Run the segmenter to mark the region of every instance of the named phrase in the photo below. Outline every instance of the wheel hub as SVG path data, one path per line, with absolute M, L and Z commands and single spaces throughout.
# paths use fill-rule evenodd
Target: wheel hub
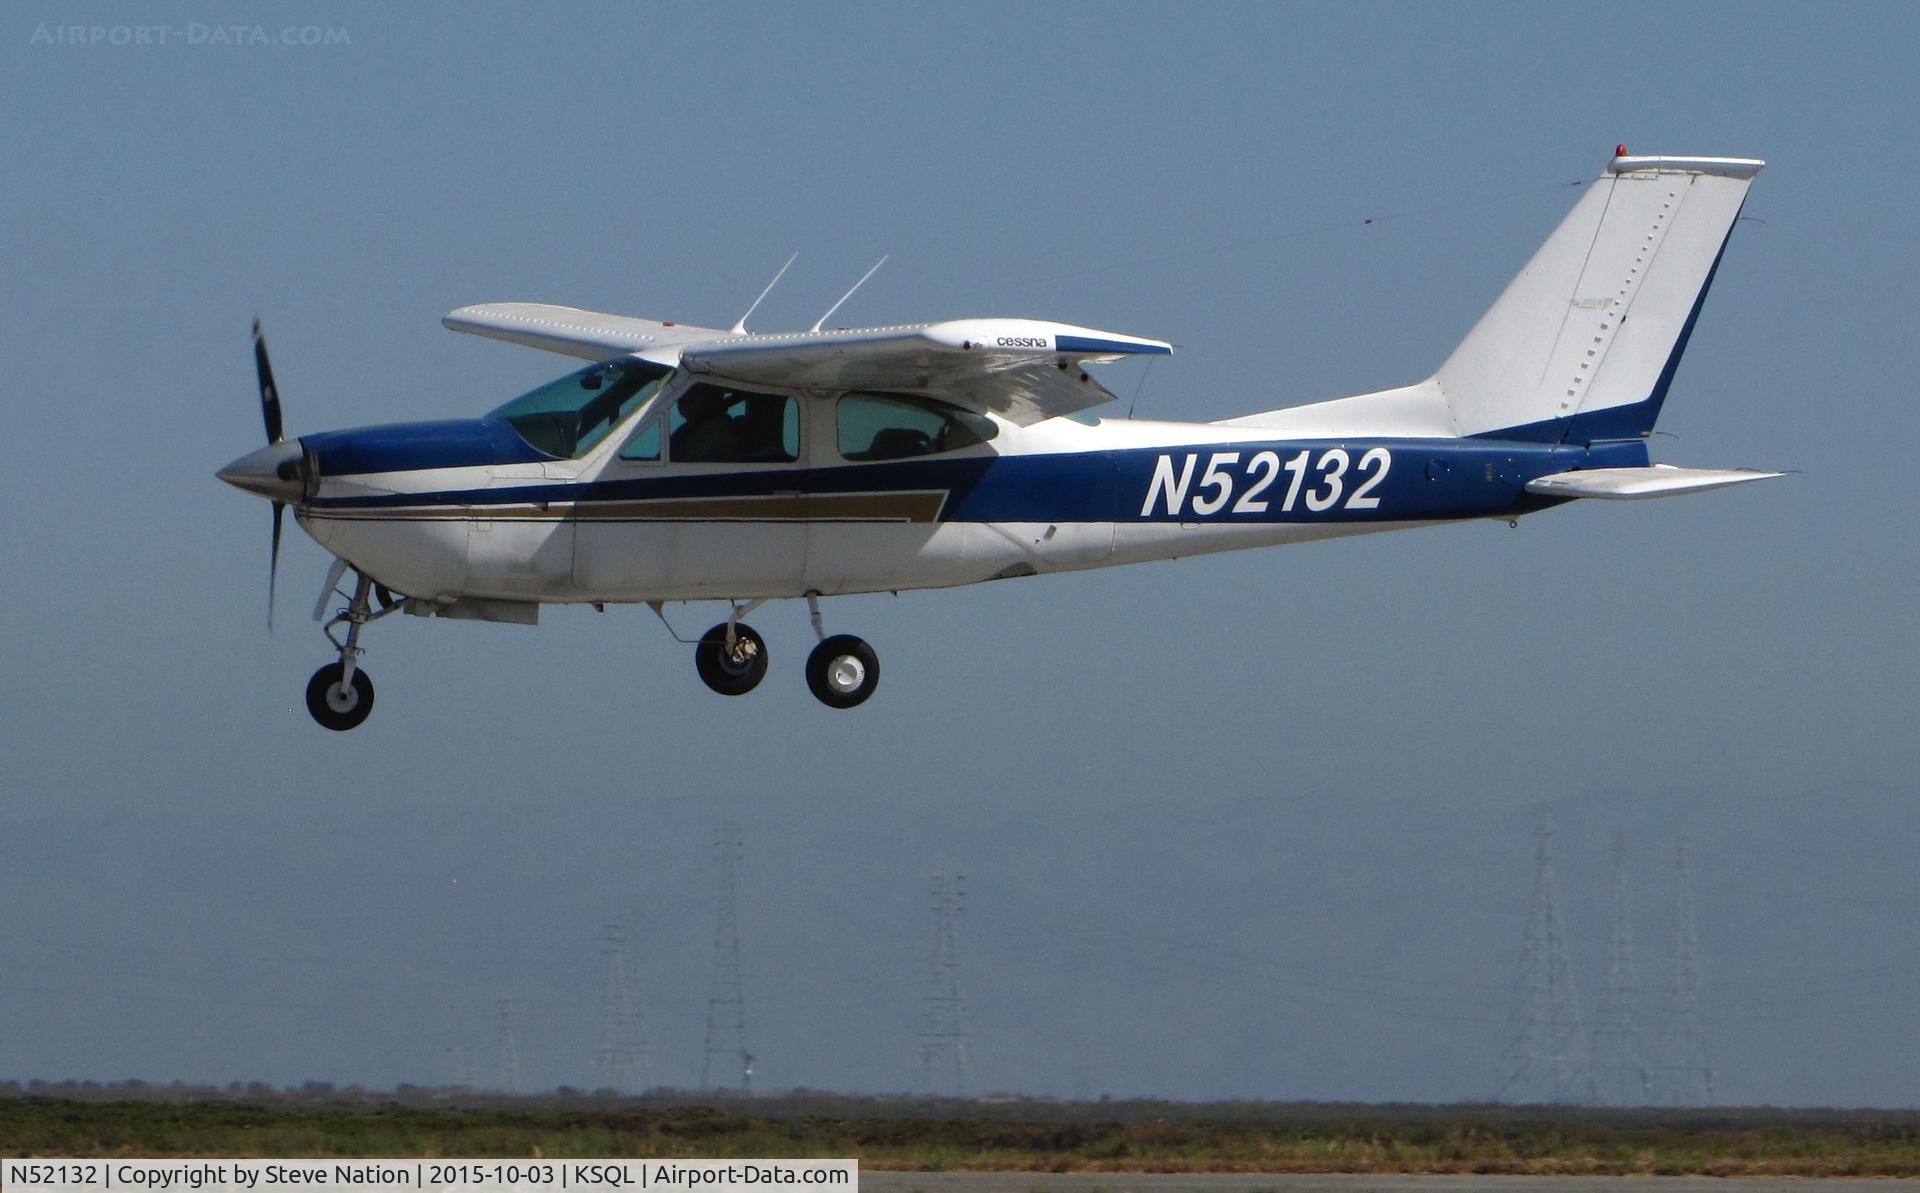
M 769 653 L 761 637 L 745 623 L 718 624 L 704 634 L 695 649 L 695 664 L 702 681 L 714 691 L 727 696 L 742 695 L 756 687 L 767 670 Z
M 337 713 L 349 713 L 359 704 L 357 691 L 347 684 L 335 684 L 327 689 L 325 696 L 328 707 Z
M 866 668 L 859 659 L 850 655 L 840 655 L 833 660 L 827 670 L 828 681 L 835 691 L 844 694 L 858 690 L 866 677 Z

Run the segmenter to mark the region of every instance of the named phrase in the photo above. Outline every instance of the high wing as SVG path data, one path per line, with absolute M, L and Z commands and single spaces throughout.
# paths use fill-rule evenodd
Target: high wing
M 594 361 L 729 336 L 727 331 L 539 303 L 493 303 L 463 307 L 447 313 L 441 322 L 449 329 Z
M 877 328 L 766 334 L 744 334 L 540 304 L 504 303 L 464 307 L 446 315 L 442 323 L 450 329 L 589 359 L 678 348 L 679 361 L 691 373 L 738 384 L 803 389 L 867 389 L 923 394 L 1024 425 L 1114 401 L 1114 395 L 1084 371 L 1084 365 L 1138 355 L 1170 355 L 1170 343 L 1066 324 L 1029 319 L 983 318 Z
M 1132 355 L 1166 355 L 1173 351 L 1169 343 L 1059 323 L 1026 319 L 986 318 L 881 328 L 742 336 L 690 345 L 682 351 L 681 362 L 689 372 L 749 385 L 757 383 L 799 388 L 883 390 L 924 394 L 976 411 L 994 413 L 1022 426 L 1111 402 L 1115 396 L 1084 371 L 1084 364 L 1117 360 Z

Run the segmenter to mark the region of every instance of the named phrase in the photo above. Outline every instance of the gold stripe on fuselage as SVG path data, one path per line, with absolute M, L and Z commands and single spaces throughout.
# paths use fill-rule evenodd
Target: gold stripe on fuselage
M 618 501 L 399 507 L 308 509 L 308 516 L 328 520 L 424 521 L 447 520 L 552 521 L 561 520 L 629 522 L 654 521 L 837 521 L 927 523 L 936 521 L 949 493 L 942 491 L 835 493 L 783 493 L 735 496 L 671 498 Z

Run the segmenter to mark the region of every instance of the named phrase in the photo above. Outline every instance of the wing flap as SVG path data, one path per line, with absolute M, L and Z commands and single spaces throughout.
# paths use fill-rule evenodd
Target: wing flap
M 1525 486 L 1528 492 L 1543 496 L 1622 500 L 1641 499 L 1708 491 L 1757 480 L 1779 477 L 1784 473 L 1766 471 L 1680 468 L 1668 465 L 1654 465 L 1647 467 L 1608 468 L 1569 471 L 1536 478 Z

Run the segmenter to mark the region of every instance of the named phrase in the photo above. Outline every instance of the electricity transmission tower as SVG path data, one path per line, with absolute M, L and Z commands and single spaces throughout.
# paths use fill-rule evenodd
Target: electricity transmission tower
M 1536 808 L 1541 818 L 1536 833 L 1537 870 L 1535 888 L 1515 982 L 1513 1007 L 1509 1017 L 1510 1040 L 1502 1060 L 1506 1076 L 1497 1100 L 1557 1103 L 1577 1103 L 1591 1100 L 1592 1088 L 1563 928 L 1557 907 L 1552 857 L 1555 824 L 1551 809 L 1543 805 Z
M 715 1089 L 716 1059 L 722 1076 L 733 1068 L 739 1075 L 739 1091 L 749 1093 L 754 1059 L 747 1047 L 742 973 L 737 917 L 737 868 L 743 852 L 739 827 L 729 821 L 715 832 L 717 906 L 713 978 L 708 1006 L 705 1045 L 700 1083 L 702 1089 Z
M 1652 1077 L 1642 1057 L 1640 1031 L 1634 1015 L 1632 944 L 1624 835 L 1616 834 L 1613 844 L 1613 873 L 1610 906 L 1612 924 L 1608 947 L 1606 975 L 1598 999 L 1592 1045 L 1595 1101 L 1605 1106 L 1644 1106 L 1653 1103 Z
M 1688 846 L 1683 838 L 1678 844 L 1676 854 L 1676 897 L 1674 927 L 1674 968 L 1667 1015 L 1660 1043 L 1663 1073 L 1669 1099 L 1674 1106 L 1695 1106 L 1711 1104 L 1715 1098 L 1712 1072 L 1699 1022 L 1697 982 L 1698 942 L 1691 885 Z
M 602 1009 L 601 1042 L 593 1057 L 595 1087 L 625 1092 L 642 1092 L 651 1085 L 651 1051 L 645 1032 L 642 1010 L 626 961 L 631 937 L 623 921 L 607 924 L 602 935 L 606 966 Z
M 462 1045 L 450 1045 L 445 1050 L 445 1058 L 448 1069 L 447 1076 L 452 1088 L 459 1090 L 471 1090 L 473 1080 L 471 1059 L 468 1046 Z
M 924 1002 L 923 1028 L 920 1034 L 920 1055 L 928 1092 L 945 1092 L 957 1097 L 965 1095 L 968 1048 L 963 1026 L 963 1005 L 959 982 L 955 922 L 964 902 L 964 876 L 939 873 L 932 879 L 931 904 L 935 920 L 935 933 L 930 979 Z
M 512 998 L 501 998 L 498 1003 L 498 1067 L 497 1084 L 499 1089 L 505 1092 L 516 1092 L 520 1089 L 522 1078 L 520 1058 L 517 1047 L 515 1010 Z

